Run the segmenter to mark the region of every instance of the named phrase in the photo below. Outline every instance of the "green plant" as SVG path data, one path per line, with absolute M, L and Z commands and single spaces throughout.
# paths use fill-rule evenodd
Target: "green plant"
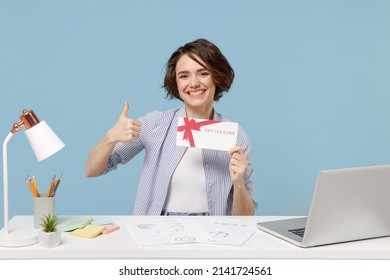
M 58 216 L 54 215 L 53 216 L 50 212 L 42 218 L 42 222 L 40 225 L 42 226 L 42 230 L 45 232 L 56 232 L 58 229 Z

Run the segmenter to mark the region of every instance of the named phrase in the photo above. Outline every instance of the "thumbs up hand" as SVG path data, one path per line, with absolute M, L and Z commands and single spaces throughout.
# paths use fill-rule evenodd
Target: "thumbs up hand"
M 141 123 L 138 120 L 132 119 L 128 117 L 129 105 L 127 101 L 126 101 L 121 113 L 115 125 L 107 132 L 107 136 L 110 141 L 114 143 L 121 142 L 128 142 L 136 140 L 139 136 L 140 131 L 141 127 Z

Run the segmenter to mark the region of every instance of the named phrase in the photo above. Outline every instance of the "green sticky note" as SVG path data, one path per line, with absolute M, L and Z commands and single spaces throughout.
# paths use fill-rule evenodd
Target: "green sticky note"
M 93 218 L 87 218 L 85 219 L 84 219 L 73 221 L 65 225 L 61 228 L 61 231 L 65 232 L 72 231 L 78 229 L 83 228 L 90 224 L 93 220 Z

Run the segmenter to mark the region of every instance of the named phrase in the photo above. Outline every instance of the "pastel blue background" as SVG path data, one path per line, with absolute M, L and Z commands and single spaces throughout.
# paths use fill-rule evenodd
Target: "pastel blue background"
M 46 121 L 66 143 L 66 148 L 43 162 L 36 162 L 23 131 L 15 135 L 9 145 L 10 215 L 32 214 L 32 197 L 24 181 L 26 176 L 36 174 L 40 190 L 47 190 L 52 176 L 63 173 L 63 180 L 57 193 L 57 214 L 108 214 L 127 215 L 131 214 L 143 156 L 105 176 L 92 179 L 84 178 L 84 167 L 89 151 L 116 121 L 125 100 L 130 100 L 130 117 L 138 117 L 155 109 L 164 110 L 180 106 L 179 101 L 167 101 L 162 86 L 165 64 L 171 53 L 182 44 L 201 37 L 209 39 L 219 46 L 236 71 L 236 78 L 230 92 L 216 104 L 217 110 L 243 126 L 253 141 L 253 156 L 255 192 L 260 205 L 256 215 L 303 215 L 308 211 L 317 174 L 322 169 L 390 163 L 390 1 L 354 1 L 326 0 L 322 1 L 218 0 L 211 1 L 149 0 L 116 1 L 68 0 L 64 1 L 42 0 L 0 0 L 0 136 L 5 139 L 13 123 L 18 121 L 23 108 L 33 109 L 40 119 Z

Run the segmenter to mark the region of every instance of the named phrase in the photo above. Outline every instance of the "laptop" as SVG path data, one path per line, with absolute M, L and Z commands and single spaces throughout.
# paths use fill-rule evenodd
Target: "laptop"
M 390 236 L 390 165 L 369 166 L 319 171 L 315 189 L 309 212 L 307 217 L 287 219 L 256 223 L 259 229 L 301 247 L 309 247 L 382 237 Z

